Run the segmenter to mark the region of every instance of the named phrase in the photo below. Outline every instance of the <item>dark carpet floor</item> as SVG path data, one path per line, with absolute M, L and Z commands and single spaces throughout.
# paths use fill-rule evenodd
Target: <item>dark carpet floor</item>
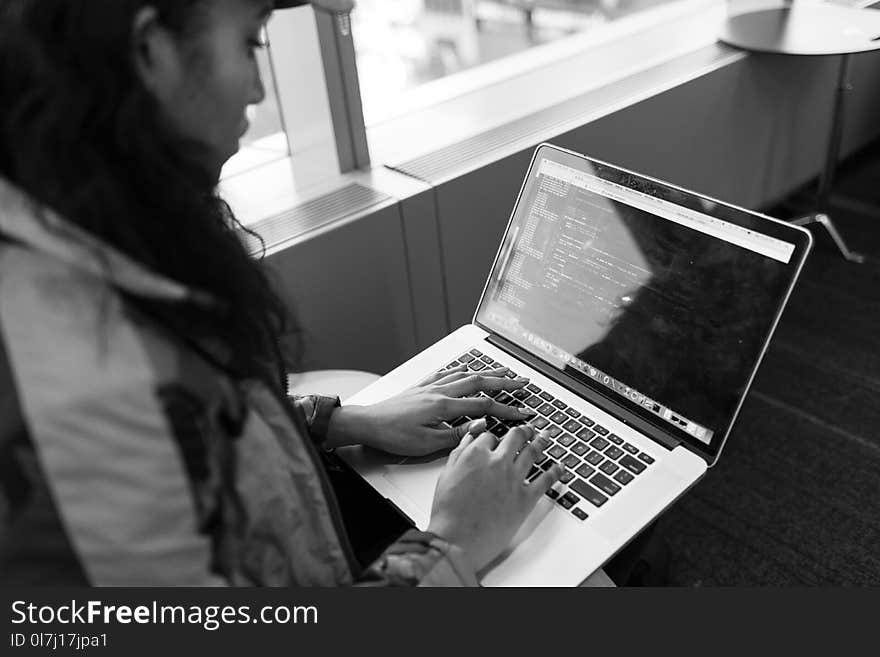
M 766 585 L 814 585 L 835 586 L 880 585 L 880 314 L 880 146 L 878 142 L 840 166 L 832 216 L 852 248 L 868 256 L 862 265 L 844 262 L 825 235 L 814 227 L 815 247 L 786 310 L 739 419 L 717 466 L 661 519 L 659 527 L 671 550 L 670 584 L 683 586 Z M 815 188 L 806 188 L 769 213 L 783 218 L 807 212 Z

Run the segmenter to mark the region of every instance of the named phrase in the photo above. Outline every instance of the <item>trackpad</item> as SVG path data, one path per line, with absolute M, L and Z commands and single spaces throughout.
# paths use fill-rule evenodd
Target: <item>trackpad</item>
M 430 513 L 437 481 L 447 461 L 448 453 L 444 452 L 435 454 L 429 457 L 408 459 L 401 464 L 385 465 L 382 477 L 399 493 L 399 497 L 391 500 L 396 504 L 411 518 L 418 528 L 423 530 L 427 528 L 430 518 Z

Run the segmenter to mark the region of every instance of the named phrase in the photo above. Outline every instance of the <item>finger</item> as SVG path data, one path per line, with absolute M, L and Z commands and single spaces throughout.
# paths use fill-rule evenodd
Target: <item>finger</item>
M 513 406 L 501 403 L 491 399 L 491 403 L 487 414 L 498 419 L 516 421 L 524 421 L 533 418 L 537 413 L 534 409 L 527 406 Z
M 508 377 L 506 376 L 510 371 L 509 367 L 503 366 L 502 367 L 490 369 L 486 369 L 478 373 L 484 376 L 499 379 L 503 379 Z M 521 379 L 525 377 L 516 377 Z M 508 378 L 509 381 L 514 380 Z
M 478 419 L 474 420 L 467 425 L 467 433 L 469 433 L 473 436 L 477 436 L 486 431 L 486 421 L 483 417 Z
M 458 445 L 450 454 L 449 461 L 452 462 L 456 461 L 465 448 L 472 443 L 476 436 L 485 431 L 486 423 L 484 419 L 478 419 L 468 424 L 468 430 L 460 440 Z
M 448 400 L 449 416 L 456 417 L 464 415 L 475 417 L 487 415 L 505 420 L 522 421 L 532 417 L 537 413 L 529 407 L 517 408 L 499 403 L 488 397 L 481 396 L 472 398 L 465 397 Z
M 521 451 L 534 436 L 534 429 L 528 425 L 522 425 L 511 429 L 505 434 L 497 451 L 504 456 L 513 460 L 516 458 L 516 454 Z
M 463 439 L 470 434 L 463 432 L 458 428 L 425 428 L 422 432 L 422 437 L 418 445 L 419 455 L 424 454 L 430 454 L 441 450 L 456 449 L 461 445 Z M 466 447 L 470 440 L 463 446 Z
M 516 463 L 518 471 L 524 476 L 526 475 L 539 457 L 552 443 L 547 433 L 542 431 L 527 445 L 524 446 L 516 458 Z
M 506 377 L 507 368 L 477 374 L 473 374 L 442 386 L 439 392 L 454 397 L 462 397 L 481 392 L 514 391 L 523 387 L 530 382 L 526 377 L 519 377 L 512 379 Z
M 417 387 L 428 385 L 440 380 L 449 375 L 450 373 L 466 371 L 467 366 L 463 364 L 449 369 L 443 369 L 433 373 L 422 380 L 417 385 Z
M 486 431 L 486 420 L 482 418 L 454 427 L 443 429 L 429 429 L 428 432 L 432 439 L 439 445 L 438 449 L 444 446 L 450 446 L 458 444 L 469 435 L 476 436 Z
M 490 451 L 494 450 L 497 444 L 497 437 L 493 434 L 487 431 L 480 434 L 471 444 L 472 447 L 479 447 L 484 448 Z
M 473 374 L 473 373 L 466 370 L 448 370 L 446 375 L 430 384 L 425 385 L 443 386 L 453 382 L 461 380 Z
M 541 495 L 544 495 L 554 484 L 558 482 L 564 472 L 563 466 L 556 462 L 554 465 L 536 478 L 530 483 L 525 486 L 535 500 L 539 499 Z

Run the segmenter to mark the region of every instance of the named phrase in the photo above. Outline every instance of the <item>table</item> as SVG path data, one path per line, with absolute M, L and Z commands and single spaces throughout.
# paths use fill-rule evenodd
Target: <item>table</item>
M 748 51 L 790 55 L 823 56 L 839 56 L 840 60 L 832 110 L 831 127 L 814 212 L 791 221 L 798 225 L 817 223 L 826 230 L 845 259 L 852 262 L 861 263 L 864 257 L 848 248 L 842 236 L 834 225 L 828 212 L 835 168 L 839 157 L 847 92 L 852 89 L 849 79 L 851 55 L 880 49 L 880 11 L 820 3 L 807 2 L 781 7 L 753 11 L 729 17 L 718 37 L 721 41 Z

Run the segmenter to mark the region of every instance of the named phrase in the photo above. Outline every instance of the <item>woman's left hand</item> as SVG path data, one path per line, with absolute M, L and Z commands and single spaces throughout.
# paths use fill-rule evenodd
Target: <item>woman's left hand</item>
M 468 431 L 471 423 L 467 422 L 455 428 L 442 424 L 464 416 L 475 418 L 489 416 L 510 421 L 525 421 L 534 416 L 532 409 L 511 407 L 484 396 L 469 397 L 480 392 L 515 391 L 528 384 L 528 379 L 520 377 L 513 379 L 506 377 L 507 368 L 478 373 L 468 372 L 464 365 L 433 374 L 411 389 L 389 399 L 370 406 L 346 406 L 335 411 L 330 421 L 327 443 L 329 447 L 359 443 L 395 454 L 411 456 L 420 456 L 456 446 Z

